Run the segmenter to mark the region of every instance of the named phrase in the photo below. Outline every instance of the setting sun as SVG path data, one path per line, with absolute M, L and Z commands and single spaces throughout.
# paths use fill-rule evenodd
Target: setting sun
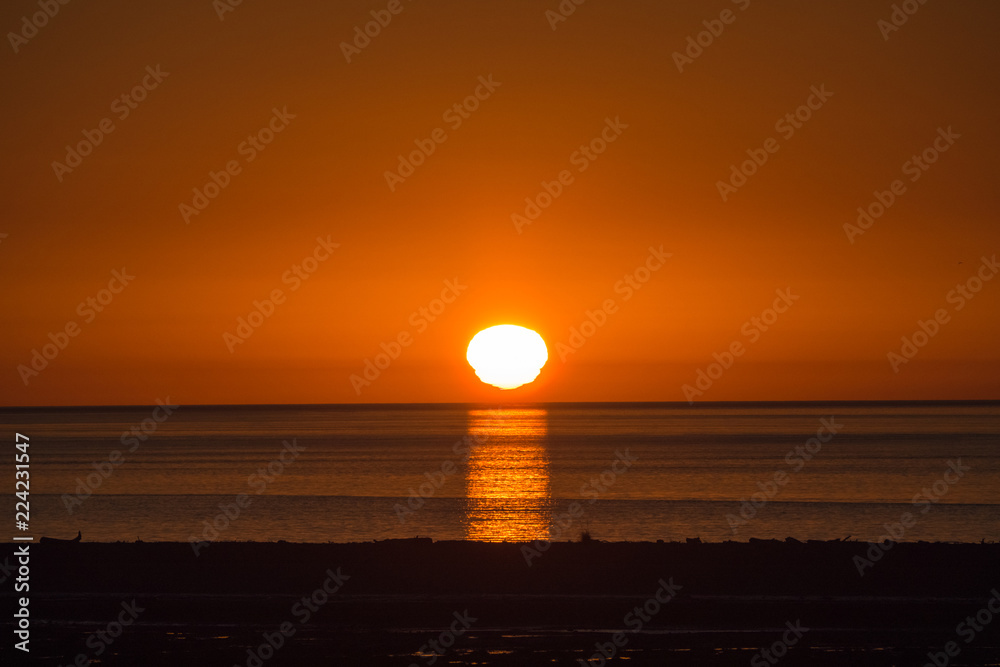
M 547 348 L 541 336 L 533 330 L 514 325 L 504 324 L 485 329 L 476 334 L 470 342 L 467 351 L 467 359 L 479 378 L 486 383 L 502 389 L 512 389 L 531 382 L 537 377 L 548 358 Z

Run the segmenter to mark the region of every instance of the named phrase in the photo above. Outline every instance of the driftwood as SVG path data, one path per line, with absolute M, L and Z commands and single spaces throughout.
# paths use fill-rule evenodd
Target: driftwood
M 63 539 L 46 537 L 44 536 L 40 538 L 40 543 L 47 543 L 68 544 L 79 543 L 82 538 L 82 532 L 78 530 L 78 535 L 72 539 Z

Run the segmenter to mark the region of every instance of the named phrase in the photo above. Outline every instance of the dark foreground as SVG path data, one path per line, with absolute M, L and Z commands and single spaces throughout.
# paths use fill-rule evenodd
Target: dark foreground
M 32 544 L 30 551 L 31 660 L 12 648 L 13 581 L 17 573 L 5 574 L 2 664 L 201 665 L 489 665 L 494 666 L 603 664 L 599 649 L 614 656 L 609 665 L 1000 665 L 1000 567 L 1000 545 L 896 544 L 860 576 L 854 556 L 864 557 L 870 545 L 856 542 L 662 543 L 557 543 L 527 566 L 521 545 L 408 540 L 357 544 L 217 543 L 196 557 L 188 543 Z M 12 545 L 6 545 L 2 555 L 14 562 Z

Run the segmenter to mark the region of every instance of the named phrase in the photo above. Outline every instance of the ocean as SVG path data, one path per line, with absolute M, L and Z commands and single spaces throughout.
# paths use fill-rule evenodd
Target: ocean
M 13 446 L 16 431 L 30 438 L 30 535 L 69 538 L 81 532 L 85 541 L 231 541 L 354 542 L 423 536 L 439 540 L 522 541 L 589 537 L 610 541 L 714 541 L 783 538 L 975 542 L 1000 538 L 1000 403 L 763 403 L 759 404 L 559 404 L 504 406 L 436 405 L 201 406 L 4 409 L 0 416 Z

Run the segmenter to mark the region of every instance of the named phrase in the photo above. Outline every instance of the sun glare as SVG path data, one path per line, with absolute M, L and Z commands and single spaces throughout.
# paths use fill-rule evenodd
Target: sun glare
M 529 329 L 515 325 L 505 324 L 487 328 L 476 334 L 470 342 L 467 351 L 467 360 L 475 370 L 478 377 L 484 382 L 502 389 L 512 389 L 531 382 L 537 377 L 548 358 L 545 342 L 539 334 Z

